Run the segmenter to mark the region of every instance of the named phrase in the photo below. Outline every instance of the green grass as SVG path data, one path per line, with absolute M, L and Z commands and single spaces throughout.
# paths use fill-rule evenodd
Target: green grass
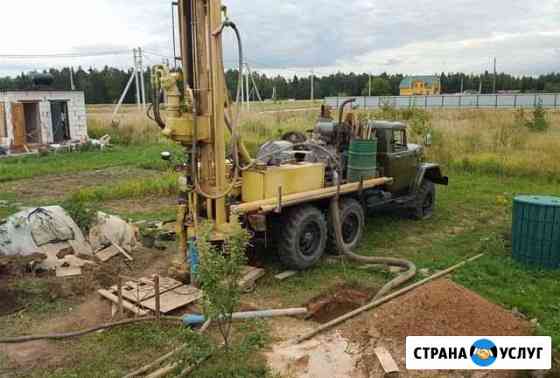
M 6 193 L 0 192 L 0 199 L 3 203 L 0 207 L 0 220 L 9 216 L 14 213 L 16 213 L 19 209 L 14 204 L 17 200 L 17 194 L 13 193 Z
M 98 333 L 83 337 L 78 340 L 71 340 L 60 342 L 64 349 L 71 350 L 73 355 L 66 357 L 70 360 L 65 363 L 69 366 L 52 371 L 34 371 L 30 376 L 35 377 L 69 378 L 78 377 L 121 377 L 182 344 L 186 337 L 187 329 L 179 325 L 167 324 L 160 326 L 153 324 L 133 325 L 114 329 L 109 332 Z
M 4 182 L 30 178 L 35 178 L 46 175 L 56 175 L 103 169 L 114 167 L 126 166 L 153 169 L 165 169 L 167 164 L 160 161 L 160 153 L 165 150 L 179 151 L 178 147 L 168 144 L 152 144 L 154 145 L 116 146 L 103 152 L 97 151 L 50 154 L 46 156 L 35 155 L 2 159 L 0 163 L 0 182 Z
M 138 198 L 142 198 L 154 195 L 168 195 L 176 193 L 177 175 L 174 173 L 162 173 L 162 176 L 156 179 L 152 178 L 138 179 L 129 180 L 112 185 L 108 185 L 92 188 L 84 188 L 79 190 L 72 195 L 72 199 L 76 201 L 85 203 L 92 202 L 99 202 L 112 200 Z
M 163 208 L 157 211 L 119 211 L 118 215 L 125 219 L 128 219 L 134 222 L 139 221 L 175 221 L 176 217 L 176 206 L 172 206 L 168 208 Z M 105 212 L 111 212 L 112 210 L 108 209 L 104 209 Z
M 186 343 L 188 347 L 185 352 L 167 362 L 184 361 L 177 369 L 177 373 L 193 360 L 198 360 L 213 349 L 211 341 L 217 335 L 199 336 L 180 324 L 164 323 L 160 326 L 154 323 L 139 324 L 115 328 L 110 331 L 92 334 L 76 339 L 70 339 L 50 343 L 54 346 L 61 347 L 65 350 L 71 350 L 73 354 L 66 356 L 64 367 L 52 369 L 34 369 L 30 371 L 21 371 L 21 376 L 60 378 L 89 377 L 121 377 Z M 223 350 L 215 351 L 210 359 L 205 362 L 193 373 L 192 377 L 267 377 L 271 376 L 264 360 L 257 352 L 269 343 L 268 331 L 264 324 L 258 321 L 249 321 L 244 323 L 237 323 L 235 329 L 236 341 L 228 353 Z

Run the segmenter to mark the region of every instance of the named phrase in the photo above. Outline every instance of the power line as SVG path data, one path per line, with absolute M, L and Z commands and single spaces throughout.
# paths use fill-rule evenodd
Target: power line
M 144 52 L 144 54 L 150 55 L 162 58 L 171 59 L 173 59 L 173 57 L 169 55 L 167 55 L 160 53 L 155 52 L 148 50 L 143 50 Z
M 119 50 L 117 51 L 96 52 L 92 53 L 68 53 L 46 54 L 0 54 L 0 59 L 39 59 L 62 58 L 76 58 L 95 57 L 106 56 L 123 55 L 130 54 L 131 50 Z

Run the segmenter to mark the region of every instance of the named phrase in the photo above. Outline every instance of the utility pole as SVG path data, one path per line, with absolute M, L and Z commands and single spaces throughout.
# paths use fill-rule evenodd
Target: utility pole
M 138 49 L 138 62 L 140 79 L 141 89 L 141 101 L 143 110 L 145 110 L 146 106 L 146 101 L 145 80 L 144 74 L 143 57 L 143 50 L 140 46 Z
M 250 96 L 249 85 L 250 87 L 249 80 L 249 74 L 248 70 L 246 70 L 245 75 L 245 89 L 246 103 L 246 107 L 248 111 L 250 108 Z M 246 66 L 248 66 L 248 63 L 245 63 Z
M 369 77 L 369 83 L 368 96 L 371 97 L 372 95 L 372 76 L 370 72 Z
M 174 68 L 177 69 L 177 56 L 176 41 L 176 37 L 175 16 L 175 8 L 178 7 L 178 2 L 172 2 L 171 7 L 172 27 L 172 36 L 173 50 L 173 54 Z M 167 64 L 168 68 L 169 66 L 169 61 Z
M 496 84 L 497 86 L 497 60 L 495 56 L 494 59 L 494 70 L 493 87 L 493 93 L 495 94 L 497 93 L 497 89 Z
M 311 72 L 310 82 L 311 88 L 310 98 L 313 103 L 315 99 L 314 86 L 314 69 L 312 69 Z
M 464 92 L 464 76 L 465 75 L 461 74 L 461 80 L 460 93 L 463 94 Z
M 136 101 L 137 107 L 140 111 L 141 107 L 141 99 L 140 86 L 140 82 L 138 72 L 138 52 L 136 48 L 133 49 L 134 63 L 134 72 L 133 72 L 136 90 Z
M 248 63 L 246 66 L 246 68 L 248 73 L 251 79 L 252 87 L 251 94 L 252 94 L 254 89 L 256 97 L 260 102 L 263 102 L 261 95 L 255 80 L 254 77 L 253 72 L 252 72 L 250 67 Z
M 137 77 L 136 72 L 136 68 L 134 67 L 129 80 L 126 85 L 116 105 L 111 118 L 112 124 L 115 124 L 115 120 L 118 113 L 122 105 L 131 86 L 134 81 Z
M 74 78 L 73 67 L 70 67 L 70 82 L 71 90 L 74 91 L 75 91 L 76 88 L 75 87 Z
M 241 97 L 240 99 L 241 103 L 236 105 L 238 105 L 240 107 L 244 106 L 245 102 L 245 87 L 244 82 L 245 80 L 244 75 L 240 75 L 239 77 L 241 81 L 238 85 L 240 85 L 241 90 L 240 93 Z

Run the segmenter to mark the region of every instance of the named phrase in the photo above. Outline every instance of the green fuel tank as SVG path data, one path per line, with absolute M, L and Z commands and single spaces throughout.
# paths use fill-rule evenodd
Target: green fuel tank
M 348 182 L 358 182 L 363 179 L 365 180 L 377 177 L 377 161 L 378 143 L 377 139 L 365 140 L 360 140 L 356 139 L 351 142 L 348 153 Z

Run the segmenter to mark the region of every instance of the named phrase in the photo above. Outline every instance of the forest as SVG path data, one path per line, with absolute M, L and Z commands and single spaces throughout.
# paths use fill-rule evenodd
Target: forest
M 314 97 L 318 99 L 330 96 L 361 96 L 369 94 L 371 81 L 371 94 L 375 96 L 382 95 L 398 95 L 400 82 L 405 75 L 384 73 L 370 78 L 369 74 L 344 73 L 340 72 L 326 76 L 315 76 L 314 81 Z M 118 100 L 132 72 L 107 66 L 102 69 L 91 68 L 85 69 L 81 67 L 74 70 L 75 89 L 85 91 L 87 104 L 112 104 Z M 288 78 L 281 76 L 270 76 L 254 71 L 252 76 L 263 100 L 272 99 L 275 93 L 275 100 L 295 99 L 300 100 L 311 98 L 311 76 L 295 76 Z M 501 91 L 538 92 L 560 92 L 560 73 L 554 73 L 537 76 L 517 76 L 501 72 L 496 78 L 496 90 Z M 483 93 L 493 93 L 494 74 L 486 72 L 483 74 L 441 73 L 442 93 L 453 94 L 463 91 L 478 92 L 481 87 Z M 0 78 L 0 90 L 20 90 L 33 88 L 32 73 L 22 73 L 14 77 Z M 48 70 L 54 79 L 50 88 L 58 90 L 70 90 L 70 68 Z M 226 79 L 232 98 L 235 98 L 238 70 L 227 70 Z M 125 103 L 134 103 L 136 90 L 134 84 L 125 99 Z M 148 93 L 150 92 L 149 68 L 144 72 Z

